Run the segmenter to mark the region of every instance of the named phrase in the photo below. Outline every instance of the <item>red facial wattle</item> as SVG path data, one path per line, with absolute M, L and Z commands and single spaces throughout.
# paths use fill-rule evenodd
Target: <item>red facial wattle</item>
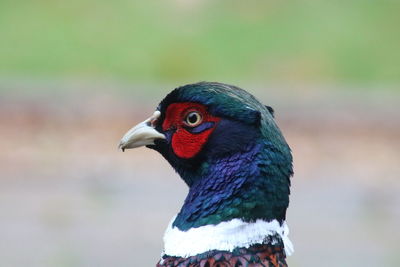
M 174 103 L 169 105 L 166 111 L 165 118 L 162 125 L 163 131 L 173 130 L 171 145 L 174 152 L 178 157 L 187 159 L 192 158 L 198 154 L 206 143 L 209 137 L 214 130 L 220 118 L 215 117 L 208 113 L 206 106 L 196 103 L 185 102 L 181 103 Z M 195 126 L 200 127 L 204 124 L 211 124 L 213 126 L 197 133 L 189 131 L 195 128 L 188 125 L 185 121 L 185 117 L 190 113 L 196 111 L 202 116 L 202 122 Z

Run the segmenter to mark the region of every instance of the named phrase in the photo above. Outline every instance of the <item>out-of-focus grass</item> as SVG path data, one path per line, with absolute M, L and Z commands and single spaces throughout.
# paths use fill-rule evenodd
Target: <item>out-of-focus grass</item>
M 234 82 L 247 80 L 252 81 L 331 83 L 395 84 L 400 81 L 400 32 L 399 1 L 358 0 L 342 1 L 311 1 L 297 0 L 288 2 L 276 1 L 202 1 L 198 0 L 148 1 L 118 0 L 114 1 L 94 0 L 20 1 L 0 0 L 0 77 L 27 77 L 96 78 L 100 77 L 132 80 L 140 82 L 183 82 L 197 80 L 214 80 Z

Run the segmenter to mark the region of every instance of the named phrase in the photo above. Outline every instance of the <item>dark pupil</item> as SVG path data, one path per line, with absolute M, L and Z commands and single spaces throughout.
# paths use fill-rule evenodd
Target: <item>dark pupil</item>
M 190 114 L 188 118 L 189 123 L 193 124 L 197 122 L 198 119 L 196 114 Z

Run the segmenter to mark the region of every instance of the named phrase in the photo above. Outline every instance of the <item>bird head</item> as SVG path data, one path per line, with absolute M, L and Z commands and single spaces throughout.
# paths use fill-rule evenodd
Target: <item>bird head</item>
M 263 105 L 253 96 L 247 92 L 237 87 L 220 83 L 201 82 L 199 83 L 186 85 L 175 89 L 163 99 L 152 116 L 143 122 L 137 125 L 127 132 L 121 140 L 119 147 L 123 150 L 142 146 L 146 146 L 159 152 L 165 157 L 190 187 L 195 177 L 187 177 L 187 174 L 192 174 L 210 160 L 221 158 L 244 151 L 250 146 L 257 143 L 260 139 L 269 140 L 290 158 L 290 151 L 286 143 L 274 121 L 272 108 Z

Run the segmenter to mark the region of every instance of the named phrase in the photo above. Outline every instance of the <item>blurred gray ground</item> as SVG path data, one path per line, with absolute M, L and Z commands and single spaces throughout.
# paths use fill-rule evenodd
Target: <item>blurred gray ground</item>
M 85 88 L 91 86 L 71 84 L 68 90 L 49 90 L 44 93 L 29 93 L 43 88 L 27 88 L 21 85 L 1 84 L 0 102 L 0 266 L 154 266 L 161 252 L 163 231 L 171 218 L 179 209 L 188 190 L 169 165 L 157 153 L 143 148 L 122 153 L 116 149 L 119 140 L 126 130 L 149 115 L 171 87 L 166 86 L 144 98 L 146 87 L 129 85 L 115 93 L 111 85 L 95 86 L 97 90 Z M 295 252 L 288 260 L 291 266 L 400 266 L 400 235 L 398 228 L 400 221 L 400 95 L 394 91 L 360 90 L 328 90 L 269 88 L 247 88 L 266 104 L 273 106 L 276 111 L 276 119 L 293 150 L 295 171 L 288 220 Z

